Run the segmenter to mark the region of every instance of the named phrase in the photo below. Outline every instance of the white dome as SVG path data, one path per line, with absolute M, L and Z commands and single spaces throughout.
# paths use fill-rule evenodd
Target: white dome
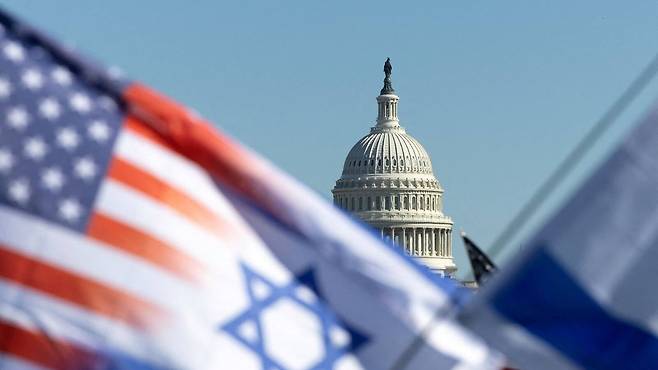
M 342 178 L 358 176 L 382 174 L 422 174 L 433 176 L 431 161 L 427 152 L 418 141 L 406 133 L 402 127 L 382 128 L 374 126 L 370 133 L 359 140 L 349 152 L 343 166 Z

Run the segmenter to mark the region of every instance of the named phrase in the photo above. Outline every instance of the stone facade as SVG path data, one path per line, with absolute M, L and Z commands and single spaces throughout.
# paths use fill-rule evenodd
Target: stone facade
M 378 107 L 378 117 L 375 126 L 371 128 L 369 133 L 356 143 L 347 155 L 341 177 L 337 181 L 332 191 L 335 204 L 353 214 L 377 229 L 383 239 L 394 242 L 408 254 L 414 257 L 439 275 L 452 275 L 456 269 L 452 255 L 452 220 L 443 214 L 443 189 L 433 173 L 431 161 L 423 146 L 400 126 L 397 113 L 399 99 L 392 87 L 389 71 L 386 76 L 385 85 L 377 99 Z

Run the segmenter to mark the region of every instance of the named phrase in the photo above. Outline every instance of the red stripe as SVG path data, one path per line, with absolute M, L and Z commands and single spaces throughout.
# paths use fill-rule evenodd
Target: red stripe
M 148 302 L 118 290 L 82 277 L 78 275 L 14 252 L 0 244 L 0 277 L 39 291 L 107 317 L 125 322 L 138 327 L 147 327 L 165 318 L 165 313 Z
M 264 179 L 270 177 L 271 167 L 265 165 L 254 155 L 226 136 L 222 135 L 209 123 L 191 116 L 184 107 L 140 84 L 132 84 L 124 92 L 123 96 L 132 114 L 137 116 L 130 121 L 137 122 L 143 131 L 145 126 L 157 132 L 157 140 L 164 143 L 180 154 L 195 162 L 223 184 L 258 204 L 282 222 L 291 226 L 295 224 L 288 214 L 281 211 L 281 206 L 272 196 L 273 189 L 262 189 L 269 184 Z
M 189 219 L 222 238 L 227 236 L 228 225 L 219 218 L 217 214 L 179 190 L 153 175 L 118 157 L 115 157 L 110 165 L 108 176 L 113 179 L 139 191 L 157 201 L 163 203 Z
M 202 263 L 162 241 L 133 227 L 96 211 L 91 217 L 87 232 L 89 236 L 166 270 L 186 280 L 199 282 L 205 274 L 206 268 Z
M 58 370 L 72 370 L 95 369 L 108 368 L 103 365 L 103 360 L 92 352 L 61 340 L 52 338 L 42 333 L 37 333 L 26 330 L 4 321 L 0 321 L 0 352 L 4 352 L 32 363 L 48 368 Z
M 145 125 L 135 117 L 130 115 L 125 118 L 123 128 L 128 130 L 137 135 L 174 152 L 176 151 L 174 147 L 170 144 L 160 135 L 150 128 Z

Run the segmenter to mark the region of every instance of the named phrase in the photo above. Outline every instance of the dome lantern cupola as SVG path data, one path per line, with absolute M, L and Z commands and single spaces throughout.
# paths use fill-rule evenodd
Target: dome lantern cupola
M 385 76 L 384 83 L 384 87 L 381 89 L 380 94 L 377 98 L 378 106 L 377 128 L 392 127 L 399 127 L 399 122 L 397 114 L 397 109 L 399 98 L 395 93 L 395 91 L 392 86 L 391 76 L 392 70 L 392 66 L 390 62 L 390 58 L 387 58 L 384 67 Z
M 430 157 L 421 144 L 400 126 L 397 111 L 399 98 L 393 88 L 391 78 L 392 66 L 388 58 L 384 66 L 384 85 L 377 97 L 378 109 L 377 121 L 368 134 L 359 140 L 348 153 L 341 176 L 332 190 L 334 203 L 379 230 L 382 239 L 395 243 L 407 253 L 439 275 L 452 275 L 456 269 L 453 258 L 451 240 L 452 220 L 443 213 L 443 190 L 432 169 Z

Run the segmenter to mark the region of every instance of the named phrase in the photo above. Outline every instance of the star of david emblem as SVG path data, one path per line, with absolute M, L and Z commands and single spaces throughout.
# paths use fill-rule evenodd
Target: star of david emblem
M 336 361 L 346 354 L 355 352 L 368 341 L 366 336 L 344 322 L 328 307 L 324 297 L 318 288 L 313 269 L 309 269 L 298 275 L 286 285 L 278 286 L 242 263 L 242 268 L 247 287 L 250 304 L 244 311 L 220 327 L 259 356 L 263 370 L 309 370 L 332 369 Z M 292 316 L 295 325 L 289 325 Z

